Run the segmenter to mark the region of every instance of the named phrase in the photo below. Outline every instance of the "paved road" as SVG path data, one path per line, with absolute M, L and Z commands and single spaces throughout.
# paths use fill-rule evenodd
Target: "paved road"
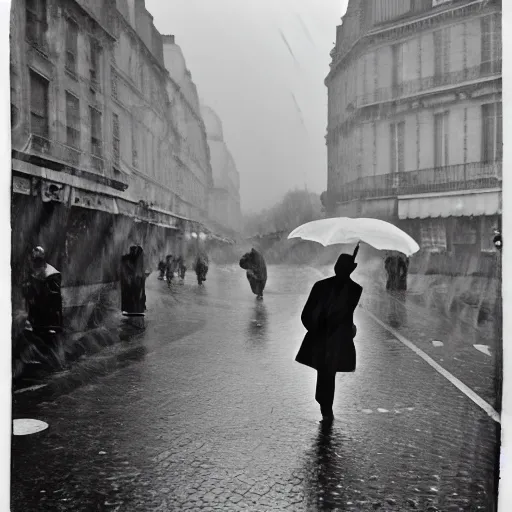
M 101 366 L 108 355 L 103 353 L 69 375 L 70 380 L 84 379 L 83 385 L 65 394 L 51 394 L 44 389 L 16 395 L 13 418 L 34 417 L 50 423 L 47 431 L 31 436 L 13 438 L 12 511 L 87 511 L 276 510 L 495 511 L 495 499 L 498 423 L 409 348 L 359 309 L 356 316 L 358 365 L 356 374 L 338 376 L 334 412 L 337 419 L 330 430 L 319 426 L 319 411 L 314 399 L 315 373 L 293 361 L 304 332 L 299 317 L 310 287 L 320 275 L 310 269 L 272 267 L 264 302 L 256 302 L 243 273 L 235 267 L 213 269 L 205 287 L 200 290 L 189 275 L 187 284 L 169 289 L 152 276 L 148 283 L 149 312 L 145 334 L 127 344 L 134 359 L 109 367 L 115 370 L 108 375 L 94 379 L 94 362 Z M 493 372 L 487 354 L 463 349 L 472 340 L 444 338 L 444 356 L 437 354 L 467 386 L 485 388 Z M 394 322 L 395 328 L 424 351 L 433 351 L 432 339 L 439 338 L 441 324 L 416 322 L 408 309 L 407 322 Z M 363 303 L 387 323 L 382 310 L 390 303 L 368 292 Z M 483 377 L 470 374 L 475 358 L 480 358 Z M 453 365 L 453 354 L 469 356 L 462 366 Z M 123 359 L 119 346 L 110 352 L 118 361 Z

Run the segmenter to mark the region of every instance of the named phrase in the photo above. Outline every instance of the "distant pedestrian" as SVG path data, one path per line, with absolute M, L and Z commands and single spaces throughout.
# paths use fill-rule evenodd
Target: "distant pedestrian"
M 144 266 L 144 253 L 142 247 L 138 246 L 131 246 L 128 254 L 124 255 L 121 260 L 121 308 L 123 312 L 129 315 L 143 315 L 146 309 L 146 301 L 145 286 L 146 274 Z
M 267 280 L 267 270 L 265 261 L 261 253 L 252 248 L 250 252 L 243 255 L 239 263 L 241 268 L 247 271 L 246 275 L 251 287 L 252 292 L 256 295 L 259 300 L 263 300 L 263 292 L 265 288 Z
M 184 257 L 180 255 L 177 261 L 177 264 L 179 275 L 182 281 L 184 281 L 187 268 Z
M 47 333 L 54 334 L 61 331 L 63 326 L 62 314 L 61 273 L 52 266 L 47 263 L 44 249 L 39 246 L 32 251 L 31 260 L 31 267 L 28 279 L 23 286 L 23 293 L 27 304 L 29 328 L 38 334 Z
M 165 272 L 165 276 L 168 283 L 169 284 L 171 283 L 173 278 L 174 278 L 175 266 L 175 262 L 174 258 L 172 254 L 170 254 L 166 256 L 166 260 L 165 265 L 166 265 Z
M 384 264 L 387 275 L 386 289 L 390 291 L 405 290 L 407 289 L 407 278 L 409 262 L 407 257 L 401 253 L 393 251 L 387 254 Z
M 196 273 L 198 284 L 201 286 L 204 281 L 206 281 L 206 276 L 208 272 L 209 266 L 209 262 L 208 257 L 205 252 L 201 251 L 197 257 L 194 265 L 194 269 Z
M 165 260 L 161 260 L 158 265 L 159 275 L 158 279 L 160 280 L 164 280 L 165 276 L 166 268 L 166 264 Z
M 354 372 L 356 368 L 356 353 L 353 340 L 357 331 L 353 321 L 354 312 L 359 302 L 363 288 L 349 277 L 357 266 L 354 260 L 357 253 L 357 248 L 354 255 L 341 254 L 335 266 L 335 276 L 317 282 L 313 287 L 302 314 L 301 319 L 304 326 L 308 331 L 296 357 L 296 361 L 317 370 L 316 400 L 319 404 L 324 422 L 331 422 L 334 418 L 332 409 L 335 390 L 335 377 L 337 372 Z

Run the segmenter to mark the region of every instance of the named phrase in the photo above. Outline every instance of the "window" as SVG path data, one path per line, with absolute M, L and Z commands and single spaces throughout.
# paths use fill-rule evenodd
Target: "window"
M 482 158 L 483 162 L 488 163 L 496 161 L 501 161 L 503 158 L 503 130 L 502 107 L 502 102 L 498 103 L 486 104 L 482 105 Z
M 461 217 L 455 218 L 455 228 L 452 234 L 452 245 L 474 245 L 478 242 L 477 224 L 477 220 L 473 218 Z
M 31 133 L 48 139 L 49 126 L 48 111 L 48 94 L 49 82 L 40 75 L 32 71 L 30 73 L 30 109 Z
M 117 74 L 114 68 L 111 68 L 111 93 L 113 98 L 118 99 L 118 79 Z
M 73 72 L 71 73 L 76 73 L 77 57 L 78 26 L 73 19 L 67 18 L 66 23 L 66 62 L 65 66 L 67 70 Z
M 405 168 L 405 157 L 404 153 L 405 143 L 405 122 L 404 121 L 397 123 L 392 123 L 390 126 L 390 173 L 404 172 Z
M 445 220 L 443 219 L 426 219 L 421 222 L 420 229 L 420 245 L 422 250 L 432 253 L 439 253 L 447 250 L 447 242 Z
M 29 42 L 42 50 L 46 50 L 46 41 L 45 36 L 47 29 L 47 25 L 46 0 L 26 0 L 26 37 Z
M 10 78 L 10 88 L 11 110 L 11 128 L 15 128 L 17 126 L 19 113 L 18 104 L 18 99 L 19 81 L 18 76 L 14 70 L 14 69 L 11 65 Z
M 481 46 L 481 73 L 493 73 L 499 71 L 499 59 L 501 59 L 501 54 L 502 50 L 501 45 L 500 22 L 499 18 L 498 18 L 491 15 L 481 18 L 481 37 L 482 41 Z
M 394 89 L 398 86 L 402 84 L 403 80 L 403 44 L 397 44 L 392 46 L 392 85 Z
M 449 139 L 449 128 L 448 130 L 449 115 L 448 111 L 443 113 L 435 114 L 434 119 L 434 167 L 440 167 L 447 166 L 449 161 L 449 153 L 448 149 Z
M 138 160 L 137 141 L 137 130 L 136 123 L 134 120 L 132 123 L 132 163 L 133 167 L 138 168 Z
M 66 121 L 67 141 L 67 145 L 76 148 L 80 148 L 80 114 L 79 99 L 70 93 L 66 91 Z
M 91 131 L 91 151 L 92 155 L 102 158 L 102 140 L 101 117 L 101 113 L 93 107 L 89 107 L 90 111 Z
M 434 32 L 434 69 L 435 85 L 442 85 L 443 81 L 441 80 L 450 72 L 450 59 L 449 61 L 450 50 L 449 46 L 450 42 L 450 28 L 445 29 Z
M 91 37 L 90 42 L 90 79 L 93 85 L 98 86 L 100 79 L 100 59 L 102 50 L 97 40 Z
M 120 132 L 119 119 L 118 115 L 114 113 L 113 116 L 113 123 L 112 127 L 113 139 L 113 163 L 115 168 L 119 169 L 120 163 Z

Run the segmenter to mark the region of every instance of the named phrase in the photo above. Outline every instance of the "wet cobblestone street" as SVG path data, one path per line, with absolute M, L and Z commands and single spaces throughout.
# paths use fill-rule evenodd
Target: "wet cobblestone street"
M 126 345 L 140 348 L 139 357 L 106 376 L 84 379 L 83 385 L 69 393 L 28 392 L 15 396 L 13 418 L 32 417 L 48 422 L 49 429 L 33 436 L 13 437 L 12 511 L 20 511 L 225 511 L 320 511 L 324 510 L 441 511 L 495 511 L 497 447 L 499 424 L 432 367 L 369 316 L 364 307 L 389 324 L 378 295 L 363 290 L 363 306 L 356 313 L 358 366 L 355 374 L 338 375 L 334 411 L 336 419 L 331 428 L 321 427 L 319 409 L 314 399 L 315 371 L 293 362 L 304 334 L 299 316 L 312 284 L 322 276 L 306 268 L 269 267 L 269 280 L 263 302 L 255 301 L 243 272 L 237 267 L 212 267 L 204 288 L 198 288 L 189 274 L 185 285 L 173 284 L 170 289 L 153 274 L 147 284 L 148 308 L 146 333 Z M 409 311 L 393 327 L 493 405 L 493 358 L 473 349 L 477 340 L 444 331 L 444 352 L 433 353 L 432 341 L 441 338 L 444 323 L 435 325 Z

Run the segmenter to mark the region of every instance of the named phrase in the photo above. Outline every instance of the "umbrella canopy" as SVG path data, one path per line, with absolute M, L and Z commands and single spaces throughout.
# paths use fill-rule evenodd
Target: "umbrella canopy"
M 339 217 L 318 220 L 301 225 L 290 233 L 287 239 L 298 238 L 319 243 L 324 246 L 364 242 L 379 250 L 399 251 L 408 257 L 420 250 L 419 246 L 413 238 L 392 224 L 381 220 L 369 218 L 355 218 Z

